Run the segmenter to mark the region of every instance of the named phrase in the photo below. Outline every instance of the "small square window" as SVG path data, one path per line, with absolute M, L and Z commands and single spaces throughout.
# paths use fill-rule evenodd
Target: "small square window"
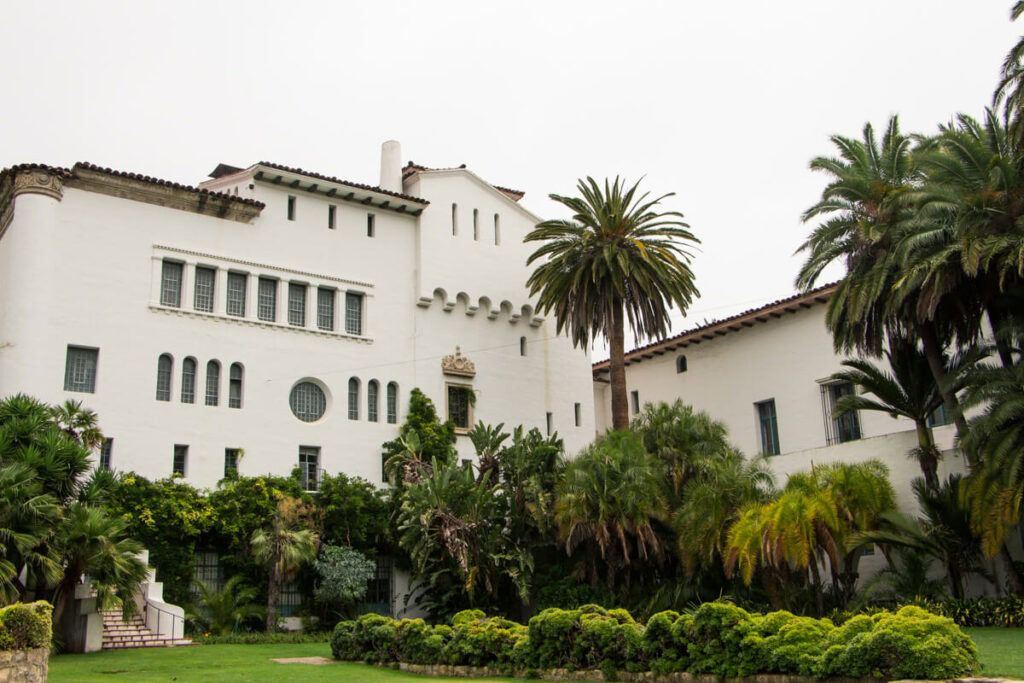
M 98 356 L 98 349 L 73 346 L 69 345 L 67 348 L 64 390 L 89 393 L 95 393 L 95 385 Z
M 296 197 L 292 196 L 288 196 L 287 201 L 287 219 L 291 221 L 295 221 L 296 209 Z

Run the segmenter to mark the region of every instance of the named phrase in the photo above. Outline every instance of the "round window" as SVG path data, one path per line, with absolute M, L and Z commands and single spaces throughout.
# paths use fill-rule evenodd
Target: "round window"
M 323 417 L 326 407 L 326 398 L 322 389 L 311 381 L 302 381 L 292 388 L 289 401 L 292 412 L 297 418 L 305 422 L 314 422 Z

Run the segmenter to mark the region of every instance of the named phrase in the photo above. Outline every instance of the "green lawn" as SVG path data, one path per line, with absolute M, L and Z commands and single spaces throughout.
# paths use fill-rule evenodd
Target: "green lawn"
M 986 628 L 967 628 L 963 629 L 976 641 L 983 666 L 983 675 L 994 676 L 1024 679 L 1024 629 L 1012 628 L 984 627 Z
M 320 681 L 356 681 L 372 683 L 396 683 L 416 680 L 458 682 L 465 683 L 466 679 L 430 678 L 357 664 L 337 663 L 321 666 L 305 664 L 281 664 L 271 661 L 275 658 L 322 656 L 331 657 L 327 643 L 316 644 L 240 645 L 214 645 L 177 648 L 105 652 L 87 655 L 57 655 L 50 659 L 50 682 L 172 681 L 209 683 L 222 680 L 253 681 L 301 680 L 305 683 Z M 970 628 L 966 630 L 977 643 L 985 675 L 1024 679 L 1024 629 Z M 510 681 L 516 679 L 485 679 Z
M 283 664 L 272 662 L 274 658 L 308 657 L 315 656 L 330 657 L 329 644 L 237 645 L 199 645 L 187 647 L 110 651 L 84 655 L 58 655 L 50 658 L 49 679 L 51 683 L 72 682 L 144 682 L 167 681 L 211 683 L 218 681 L 267 681 L 300 680 L 304 683 L 320 681 L 355 681 L 371 683 L 399 683 L 403 681 L 440 681 L 465 683 L 467 679 L 434 678 L 407 674 L 392 670 L 356 664 L 340 663 L 318 666 L 306 664 Z M 517 679 L 477 679 L 510 681 Z

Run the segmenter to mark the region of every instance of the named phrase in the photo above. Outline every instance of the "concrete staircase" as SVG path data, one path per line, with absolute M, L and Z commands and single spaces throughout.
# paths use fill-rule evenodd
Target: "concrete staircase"
M 143 615 L 137 614 L 128 621 L 124 622 L 120 609 L 101 610 L 103 619 L 102 650 L 153 647 L 164 647 L 185 646 L 193 644 L 190 639 L 180 638 L 154 633 L 147 626 Z

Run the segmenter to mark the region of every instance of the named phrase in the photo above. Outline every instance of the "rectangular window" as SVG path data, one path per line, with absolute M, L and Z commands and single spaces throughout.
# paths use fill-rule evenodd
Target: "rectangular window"
M 839 400 L 844 396 L 855 394 L 853 384 L 846 382 L 836 382 L 821 385 L 822 398 L 827 445 L 843 443 L 861 438 L 858 415 L 854 412 L 838 415 L 837 406 Z
M 361 323 L 362 315 L 362 302 L 363 298 L 361 294 L 355 293 L 347 292 L 345 298 L 346 307 L 345 314 L 345 323 L 346 333 L 358 335 L 362 334 L 362 327 Z
M 113 438 L 112 437 L 108 437 L 103 440 L 101 445 L 99 461 L 99 469 L 111 469 L 111 462 Z
M 242 273 L 229 272 L 227 283 L 227 304 L 226 311 L 228 315 L 240 317 L 245 317 L 245 307 L 247 275 Z
M 289 283 L 288 298 L 288 324 L 295 326 L 305 326 L 306 285 L 295 283 Z
M 470 388 L 465 386 L 453 385 L 448 385 L 447 389 L 448 409 L 448 419 L 452 421 L 456 429 L 461 430 L 468 430 L 471 426 L 471 421 Z
M 195 400 L 195 387 L 196 361 L 192 358 L 187 358 L 183 361 L 181 391 L 181 403 L 193 404 Z
M 200 592 L 197 583 L 201 583 L 211 590 L 221 590 L 223 583 L 223 573 L 219 564 L 219 558 L 217 552 L 201 551 L 195 554 L 193 569 L 193 595 L 199 598 Z
M 550 412 L 546 412 L 546 435 L 551 436 L 553 429 L 553 414 Z
M 949 416 L 944 403 L 939 405 L 940 406 L 930 413 L 927 419 L 927 425 L 932 428 L 946 425 L 951 423 Z
M 328 228 L 332 230 L 336 228 L 336 205 L 328 205 Z
M 224 473 L 224 477 L 226 478 L 238 476 L 238 464 L 240 449 L 234 448 L 225 448 Z
M 171 377 L 173 365 L 170 355 L 162 354 L 158 360 L 158 369 L 156 391 L 156 400 L 161 401 L 170 401 L 171 389 Z
M 474 241 L 479 241 L 479 214 L 478 209 L 473 209 L 473 237 Z
M 755 403 L 759 422 L 761 442 L 761 453 L 764 455 L 779 455 L 781 451 L 779 441 L 776 410 L 774 399 L 770 399 L 762 402 Z
M 577 427 L 581 426 L 581 403 L 574 403 L 574 418 L 575 426 Z
M 375 236 L 375 218 L 374 214 L 367 214 L 367 236 L 371 238 Z
M 173 262 L 164 260 L 162 265 L 161 288 L 160 301 L 161 305 L 176 307 L 180 307 L 181 301 L 181 289 L 183 268 L 181 263 Z
M 387 422 L 391 424 L 397 423 L 397 385 L 393 383 L 389 383 L 387 387 L 386 401 L 387 417 Z
M 378 557 L 376 574 L 368 580 L 367 591 L 364 597 L 364 602 L 367 611 L 380 614 L 392 615 L 392 598 L 394 591 L 392 577 L 392 559 L 384 557 Z
M 640 404 L 639 395 L 638 391 L 635 390 L 630 393 L 632 408 L 634 414 L 638 414 L 640 411 Z
M 188 445 L 175 445 L 173 453 L 172 474 L 183 477 L 187 476 L 187 465 Z
M 277 304 L 276 297 L 278 282 L 274 279 L 260 277 L 258 283 L 257 301 L 258 309 L 258 318 L 262 321 L 274 322 L 276 319 L 276 310 Z
M 64 390 L 91 393 L 95 393 L 95 385 L 98 355 L 98 349 L 73 346 L 69 345 L 67 348 Z
M 318 301 L 317 312 L 318 328 L 322 330 L 326 330 L 330 331 L 334 330 L 334 312 L 335 290 L 322 287 L 318 289 Z
M 500 245 L 500 221 L 499 214 L 495 213 L 494 216 L 494 243 L 496 246 Z
M 318 486 L 320 467 L 319 459 L 320 451 L 320 447 L 303 446 L 299 446 L 299 455 L 300 482 L 304 491 L 314 491 L 318 490 Z
M 214 303 L 214 290 L 216 273 L 215 269 L 204 267 L 196 267 L 195 272 L 194 295 L 194 307 L 197 311 L 212 312 Z
M 294 222 L 296 213 L 296 197 L 292 196 L 288 196 L 287 201 L 287 219 Z
M 242 389 L 243 373 L 242 366 L 237 363 L 233 363 L 229 370 L 229 408 L 238 409 L 242 408 Z

